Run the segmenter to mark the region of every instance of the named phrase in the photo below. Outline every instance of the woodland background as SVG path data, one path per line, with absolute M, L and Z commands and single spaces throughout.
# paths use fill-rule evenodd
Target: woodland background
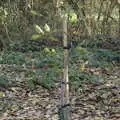
M 82 42 L 88 40 L 89 43 L 93 42 L 94 39 L 95 41 L 94 45 L 98 43 L 96 42 L 106 42 L 101 46 L 109 47 L 113 44 L 118 45 L 120 32 L 120 15 L 119 0 L 86 0 L 88 1 L 82 0 L 77 0 L 79 1 L 71 0 L 63 1 L 63 3 L 59 0 L 53 1 L 55 0 L 33 0 L 7 0 L 3 1 L 1 0 L 0 5 L 0 31 L 1 35 L 0 36 L 0 42 L 1 48 L 3 47 L 5 48 L 12 44 L 16 42 L 25 41 L 31 40 L 31 37 L 34 33 L 35 35 L 34 24 L 38 24 L 42 29 L 46 23 L 47 24 L 48 24 L 52 30 L 51 35 L 51 37 L 54 30 L 55 34 L 54 36 L 60 39 L 61 35 L 61 25 L 59 17 L 60 19 L 59 13 L 60 15 L 59 7 L 62 6 L 63 11 L 66 11 L 69 15 L 70 20 L 68 24 L 69 24 L 68 33 L 69 39 L 76 40 Z M 108 42 L 104 40 L 108 40 L 110 42 Z M 43 40 L 41 39 L 41 41 L 45 41 Z M 76 17 L 77 14 L 77 19 Z
M 67 13 L 68 17 L 68 33 L 67 33 L 69 44 L 73 43 L 69 52 L 69 73 L 70 87 L 71 115 L 72 120 L 120 120 L 120 46 L 120 0 L 0 0 L 0 120 L 58 120 L 58 105 L 60 105 L 60 81 L 63 76 L 63 56 L 63 28 L 61 18 L 63 14 Z

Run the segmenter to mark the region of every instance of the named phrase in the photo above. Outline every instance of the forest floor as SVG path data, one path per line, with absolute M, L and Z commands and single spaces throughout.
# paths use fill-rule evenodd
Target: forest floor
M 39 85 L 38 85 L 33 89 L 32 90 L 27 87 L 28 75 L 28 71 L 31 71 L 32 68 L 27 68 L 23 65 L 7 64 L 0 64 L 0 75 L 4 75 L 7 76 L 10 81 L 12 81 L 12 85 L 10 86 L 1 86 L 0 84 L 0 120 L 58 120 L 58 107 L 60 104 L 60 85 L 58 82 L 55 84 L 55 88 L 53 88 L 47 89 Z M 72 120 L 120 120 L 120 67 L 119 65 L 113 66 L 115 67 L 103 68 L 94 68 L 96 67 L 87 68 L 84 70 L 88 73 L 97 75 L 102 76 L 100 77 L 104 79 L 99 82 L 94 83 L 90 83 L 86 81 L 84 82 L 84 86 L 77 88 L 77 89 L 70 86 L 70 92 L 71 110 L 71 114 Z
M 37 86 L 36 89 L 32 90 L 27 89 L 24 82 L 28 78 L 25 76 L 25 72 L 26 71 L 18 69 L 18 71 L 14 65 L 14 67 L 10 65 L 0 65 L 0 73 L 5 73 L 10 79 L 14 79 L 21 85 L 12 87 L 8 88 L 10 89 L 5 88 L 1 88 L 1 92 L 0 94 L 4 93 L 4 97 L 0 97 L 0 120 L 58 120 L 58 116 L 57 111 L 58 113 L 59 98 L 59 88 L 56 84 L 56 88 L 49 90 L 46 89 L 41 87 L 42 86 Z M 90 70 L 100 74 L 104 77 L 104 81 L 102 83 L 96 84 L 87 84 L 82 88 L 76 89 L 78 90 L 71 89 L 70 100 L 71 98 L 71 106 L 72 120 L 120 120 L 120 67 L 113 67 L 115 68 L 103 70 L 101 69 L 94 69 Z

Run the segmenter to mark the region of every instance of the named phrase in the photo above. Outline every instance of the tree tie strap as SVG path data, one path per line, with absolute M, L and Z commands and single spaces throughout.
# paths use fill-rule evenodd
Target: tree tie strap
M 71 49 L 71 46 L 64 46 L 63 49 L 67 49 L 67 50 Z
M 61 109 L 68 107 L 72 106 L 71 105 L 70 103 L 66 104 L 65 104 L 61 106 Z
M 69 84 L 68 85 L 71 83 L 62 81 L 61 84 L 67 84 L 65 85 Z

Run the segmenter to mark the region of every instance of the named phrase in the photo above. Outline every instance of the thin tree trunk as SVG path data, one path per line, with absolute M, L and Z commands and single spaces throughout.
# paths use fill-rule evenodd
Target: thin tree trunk
M 4 27 L 8 40 L 9 44 L 11 41 L 11 39 L 9 35 L 7 26 L 4 24 L 3 23 Z
M 109 3 L 106 9 L 106 11 L 104 15 L 103 22 L 102 23 L 103 27 L 102 31 L 105 31 L 106 34 L 109 30 L 107 30 L 106 26 L 110 17 L 112 12 L 116 5 L 117 1 L 116 0 L 112 1 L 113 0 L 109 1 L 111 2 L 109 6 Z M 109 28 L 109 25 L 108 26 Z
M 98 15 L 97 22 L 99 22 L 101 15 L 102 10 L 104 2 L 105 1 L 99 1 L 101 2 L 100 5 L 99 12 L 98 10 Z

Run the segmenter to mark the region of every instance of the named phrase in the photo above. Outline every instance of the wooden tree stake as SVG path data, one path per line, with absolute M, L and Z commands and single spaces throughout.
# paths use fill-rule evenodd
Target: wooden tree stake
M 68 48 L 67 33 L 67 15 L 64 15 L 62 20 L 63 24 L 63 45 L 65 49 L 64 50 L 64 65 L 63 76 L 63 80 L 61 82 L 61 103 L 60 116 L 60 120 L 70 120 L 70 108 L 69 93 L 69 86 L 68 71 L 68 64 L 69 52 L 67 48 Z

